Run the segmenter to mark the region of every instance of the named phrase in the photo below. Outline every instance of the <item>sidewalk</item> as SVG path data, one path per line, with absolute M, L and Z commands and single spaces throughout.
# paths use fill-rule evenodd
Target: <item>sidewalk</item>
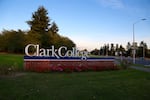
M 150 68 L 146 68 L 133 66 L 130 66 L 130 68 L 131 68 L 139 70 L 146 72 L 150 72 Z

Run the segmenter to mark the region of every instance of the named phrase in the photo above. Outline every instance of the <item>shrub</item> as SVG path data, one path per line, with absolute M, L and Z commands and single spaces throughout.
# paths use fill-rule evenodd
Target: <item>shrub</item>
M 127 60 L 122 60 L 120 64 L 123 69 L 127 69 L 130 64 L 131 63 Z
M 17 70 L 17 65 L 16 64 L 12 65 L 6 64 L 0 64 L 0 75 L 14 75 Z

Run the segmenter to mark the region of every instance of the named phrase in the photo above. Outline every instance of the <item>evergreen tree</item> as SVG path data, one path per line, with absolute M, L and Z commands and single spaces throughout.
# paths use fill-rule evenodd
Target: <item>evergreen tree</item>
M 50 28 L 50 30 L 53 34 L 58 32 L 59 30 L 57 24 L 54 22 L 53 22 Z
M 139 57 L 145 57 L 143 56 L 147 55 L 147 45 L 148 44 L 144 43 L 144 41 L 141 41 L 137 51 L 138 51 L 137 54 Z
M 4 30 L 2 33 L 1 38 L 2 36 L 1 40 L 0 51 L 8 52 L 15 53 L 23 53 L 24 49 L 23 51 L 24 47 L 24 32 L 20 30 L 16 31 L 12 30 L 10 31 Z
M 125 55 L 129 56 L 132 56 L 132 44 L 131 46 L 130 42 L 128 42 L 126 47 L 127 49 L 126 53 L 128 53 Z
M 121 44 L 119 48 L 120 55 L 123 55 L 123 57 L 125 53 L 125 49 Z
M 48 13 L 47 10 L 42 6 L 40 6 L 36 12 L 32 14 L 32 18 L 31 21 L 27 21 L 27 22 L 30 26 L 31 27 L 31 31 L 33 31 L 40 34 L 43 34 L 47 32 L 50 24 L 49 23 L 50 21 L 48 15 L 47 17 Z
M 41 47 L 47 47 L 49 44 L 49 38 L 51 37 L 47 37 L 50 35 L 47 35 L 48 33 L 49 28 L 50 24 L 49 25 L 50 20 L 49 19 L 47 10 L 42 6 L 40 6 L 37 11 L 32 14 L 32 19 L 29 21 L 27 21 L 28 25 L 32 28 L 31 29 L 28 35 L 29 35 L 28 37 L 34 38 L 33 41 L 34 43 L 38 43 L 39 44 L 43 46 Z M 31 40 L 32 42 L 32 39 Z
M 51 25 L 49 24 L 50 22 L 49 17 L 47 15 L 48 13 L 46 9 L 42 6 L 41 7 L 40 6 L 36 12 L 32 14 L 32 18 L 29 22 L 28 20 L 27 22 L 31 28 L 31 29 L 26 36 L 26 44 L 32 43 L 41 45 L 44 48 L 46 48 L 50 46 L 51 45 L 55 45 L 56 48 L 62 46 L 60 45 L 64 45 L 70 48 L 72 47 L 70 46 L 75 46 L 75 45 L 69 38 L 63 37 L 61 36 L 57 33 L 59 29 L 58 28 L 57 24 L 54 22 L 53 21 Z
M 110 54 L 112 56 L 116 55 L 115 54 L 114 45 L 115 44 L 111 43 Z

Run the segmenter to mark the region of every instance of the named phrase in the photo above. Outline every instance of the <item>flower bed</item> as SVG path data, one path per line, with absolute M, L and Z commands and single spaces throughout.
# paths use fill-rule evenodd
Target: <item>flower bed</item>
M 114 61 L 114 60 L 112 57 L 111 59 L 109 58 L 91 59 L 84 60 L 76 59 L 48 59 L 50 58 L 42 59 L 38 59 L 40 58 L 34 59 L 28 58 L 24 58 L 24 69 L 28 71 L 43 72 L 73 72 L 90 71 L 96 71 L 109 70 L 113 70 L 117 69 L 117 66 L 115 66 Z

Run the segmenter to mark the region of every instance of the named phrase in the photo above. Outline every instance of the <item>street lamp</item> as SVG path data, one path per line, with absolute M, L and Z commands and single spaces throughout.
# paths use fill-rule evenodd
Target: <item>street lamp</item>
M 147 20 L 144 18 L 142 19 L 141 19 L 137 21 L 134 23 L 133 24 L 133 62 L 135 65 L 135 56 L 136 52 L 135 47 L 135 35 L 134 30 L 135 24 L 141 21 Z
M 143 43 L 143 61 L 145 57 L 145 45 Z

